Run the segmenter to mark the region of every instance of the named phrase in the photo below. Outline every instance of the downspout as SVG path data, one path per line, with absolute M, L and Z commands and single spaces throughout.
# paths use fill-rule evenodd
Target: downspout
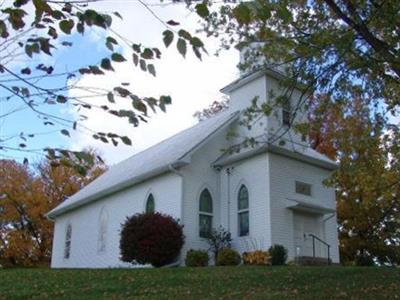
M 336 212 L 333 213 L 326 218 L 322 220 L 323 224 L 324 232 L 324 238 L 325 242 L 327 240 L 326 231 L 326 222 L 332 218 L 336 215 Z
M 226 169 L 227 177 L 227 208 L 228 212 L 227 221 L 227 228 L 228 232 L 230 232 L 231 222 L 230 223 L 231 207 L 231 173 L 233 169 L 233 167 L 231 167 Z
M 181 177 L 181 200 L 180 207 L 181 205 L 180 211 L 180 217 L 181 217 L 180 221 L 181 225 L 183 221 L 183 206 L 184 188 L 184 177 L 182 173 L 171 164 L 168 167 L 169 171 Z M 168 266 L 168 267 L 172 267 L 179 266 L 183 261 L 183 259 L 182 254 L 180 254 L 176 261 L 169 265 Z

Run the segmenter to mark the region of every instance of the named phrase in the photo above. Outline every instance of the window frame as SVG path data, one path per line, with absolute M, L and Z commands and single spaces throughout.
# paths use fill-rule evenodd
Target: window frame
M 97 249 L 98 253 L 102 253 L 106 252 L 107 244 L 107 242 L 108 214 L 104 207 L 100 212 L 99 219 L 99 224 L 98 241 L 98 245 Z
M 199 237 L 205 239 L 209 237 L 206 235 L 202 235 L 201 226 L 201 219 L 202 217 L 206 217 L 211 219 L 210 226 L 210 232 L 207 234 L 210 234 L 212 230 L 213 226 L 214 219 L 213 216 L 214 208 L 213 201 L 213 197 L 209 189 L 207 187 L 202 189 L 200 194 L 198 198 L 199 200 L 199 216 L 198 227 L 199 225 L 198 231 Z M 211 212 L 206 212 L 208 211 L 201 210 L 201 207 L 202 197 L 205 192 L 207 192 L 209 196 L 211 203 Z
M 313 191 L 312 184 L 297 180 L 295 180 L 295 193 L 301 195 L 309 197 L 312 197 L 313 193 Z M 297 188 L 302 185 L 304 188 L 306 185 L 309 190 L 309 193 L 310 194 L 301 192 L 301 189 Z
M 250 200 L 249 191 L 246 185 L 245 184 L 241 184 L 237 194 L 237 200 L 238 206 L 237 206 L 238 234 L 239 237 L 245 237 L 250 235 L 250 208 L 249 210 L 250 204 Z M 248 223 L 247 233 L 246 234 L 242 234 L 240 218 L 241 215 L 247 213 Z M 245 208 L 240 208 L 241 192 L 244 188 L 245 189 L 247 194 L 247 207 Z
M 155 198 L 153 194 L 154 193 L 149 193 L 146 199 L 145 208 L 145 213 L 155 213 L 156 211 L 156 207 Z M 152 201 L 152 211 L 150 211 L 148 210 L 149 202 L 150 201 Z
M 63 257 L 65 260 L 69 260 L 71 256 L 72 235 L 72 227 L 71 223 L 68 223 L 66 229 L 65 233 L 64 250 Z

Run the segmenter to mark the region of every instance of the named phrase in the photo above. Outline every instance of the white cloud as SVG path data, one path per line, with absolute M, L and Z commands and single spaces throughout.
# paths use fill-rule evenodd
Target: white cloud
M 238 54 L 235 50 L 224 52 L 218 58 L 212 55 L 204 56 L 202 63 L 189 52 L 188 57 L 184 60 L 174 48 L 163 52 L 163 58 L 156 62 L 157 76 L 156 78 L 135 68 L 131 62 L 117 65 L 116 71 L 106 76 L 86 76 L 78 83 L 83 86 L 99 86 L 105 88 L 112 88 L 122 82 L 129 82 L 131 90 L 140 96 L 150 96 L 171 95 L 174 103 L 167 107 L 167 113 L 158 113 L 151 118 L 148 124 L 141 123 L 139 127 L 135 128 L 128 124 L 126 120 L 119 120 L 97 110 L 84 111 L 89 118 L 84 124 L 92 129 L 107 132 L 111 131 L 123 135 L 127 135 L 133 140 L 133 147 L 121 146 L 115 147 L 93 140 L 90 136 L 78 133 L 74 133 L 71 148 L 79 149 L 89 146 L 93 146 L 100 149 L 108 163 L 115 163 L 168 137 L 196 123 L 196 121 L 192 116 L 194 112 L 207 106 L 216 99 L 221 99 L 219 89 L 236 78 L 238 73 L 235 67 L 238 61 Z M 146 45 L 158 47 L 163 50 L 161 34 L 165 27 L 159 22 L 142 6 L 137 2 L 122 1 L 110 3 L 106 2 L 99 4 L 99 8 L 106 11 L 118 11 L 123 17 L 124 21 L 115 21 L 113 27 L 117 32 L 135 42 L 140 42 Z M 157 14 L 164 20 L 174 19 L 193 32 L 198 26 L 196 17 L 183 6 L 174 5 L 163 8 L 154 8 Z M 215 51 L 216 41 L 203 38 L 210 53 Z M 100 99 L 91 99 L 92 102 L 104 102 L 105 98 Z M 129 107 L 130 103 L 120 103 L 121 107 Z

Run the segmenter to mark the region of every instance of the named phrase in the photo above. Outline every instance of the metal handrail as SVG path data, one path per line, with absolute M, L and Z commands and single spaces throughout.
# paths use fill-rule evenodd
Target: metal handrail
M 328 264 L 330 264 L 330 246 L 331 248 L 330 244 L 329 244 L 321 239 L 317 236 L 313 234 L 310 233 L 309 236 L 312 237 L 313 245 L 313 258 L 315 258 L 315 240 L 317 240 L 326 246 L 327 246 L 327 252 L 328 260 Z

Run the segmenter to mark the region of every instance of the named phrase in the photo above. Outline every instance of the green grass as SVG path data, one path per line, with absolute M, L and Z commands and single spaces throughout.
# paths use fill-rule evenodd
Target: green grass
M 32 269 L 0 270 L 0 299 L 114 299 L 251 299 L 400 299 L 400 269 L 388 268 L 332 267 L 241 267 L 178 268 L 170 269 L 139 269 L 127 270 L 120 269 L 98 270 L 64 270 Z

